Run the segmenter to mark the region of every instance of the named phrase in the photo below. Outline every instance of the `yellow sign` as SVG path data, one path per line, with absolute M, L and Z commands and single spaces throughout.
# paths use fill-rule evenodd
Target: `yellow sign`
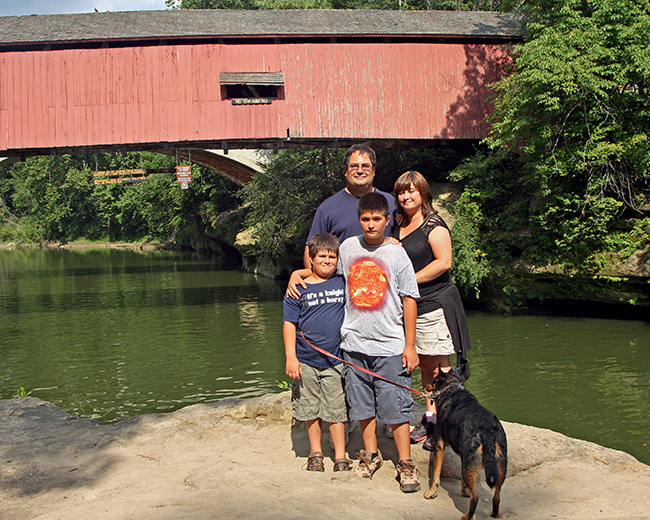
M 145 177 L 135 177 L 131 178 L 127 177 L 117 177 L 113 178 L 94 179 L 94 185 L 115 184 L 126 184 L 135 183 L 146 182 L 147 178 Z
M 115 184 L 126 184 L 144 182 L 147 180 L 146 176 L 146 171 L 143 169 L 124 169 L 120 170 L 94 171 L 94 185 Z
M 121 169 L 123 170 L 118 170 L 96 171 L 94 173 L 94 177 L 120 176 L 145 175 L 145 169 Z

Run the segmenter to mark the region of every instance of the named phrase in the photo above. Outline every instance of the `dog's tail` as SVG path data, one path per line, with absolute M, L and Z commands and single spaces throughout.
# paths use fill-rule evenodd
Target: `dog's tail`
M 494 488 L 499 481 L 504 478 L 507 465 L 507 459 L 505 439 L 496 438 L 496 441 L 493 437 L 483 444 L 483 464 L 486 478 L 486 482 L 490 488 Z

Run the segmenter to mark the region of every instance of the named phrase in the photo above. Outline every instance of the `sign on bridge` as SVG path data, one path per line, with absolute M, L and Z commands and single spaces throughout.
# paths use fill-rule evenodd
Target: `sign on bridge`
M 176 171 L 177 181 L 180 185 L 182 189 L 188 189 L 191 181 L 191 165 L 176 165 Z
M 113 184 L 128 184 L 133 183 L 146 182 L 147 178 L 145 176 L 147 172 L 143 169 L 124 169 L 120 170 L 116 170 L 94 171 L 94 185 Z

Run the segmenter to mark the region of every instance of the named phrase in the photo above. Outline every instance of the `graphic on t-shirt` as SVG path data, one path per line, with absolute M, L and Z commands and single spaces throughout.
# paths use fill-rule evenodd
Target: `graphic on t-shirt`
M 351 267 L 349 272 L 348 281 L 351 302 L 357 307 L 371 309 L 377 307 L 382 301 L 386 292 L 387 286 L 387 277 L 384 270 L 376 263 L 371 259 L 356 261 Z

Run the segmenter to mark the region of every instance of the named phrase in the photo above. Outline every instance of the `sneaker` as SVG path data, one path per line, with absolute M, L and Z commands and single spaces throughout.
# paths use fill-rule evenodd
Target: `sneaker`
M 434 435 L 431 435 L 427 437 L 422 446 L 423 449 L 427 451 L 434 452 L 435 450 L 435 444 Z
M 396 466 L 397 472 L 396 480 L 398 480 L 402 492 L 407 493 L 416 492 L 420 490 L 420 484 L 417 475 L 416 465 L 410 460 L 406 461 L 400 460 Z
M 435 415 L 433 421 L 427 420 L 426 415 L 423 415 L 421 420 L 410 433 L 410 440 L 411 444 L 416 444 L 421 442 L 428 438 L 433 432 L 435 427 Z
M 372 479 L 373 474 L 383 465 L 383 461 L 380 450 L 378 450 L 378 455 L 371 459 L 371 454 L 365 450 L 360 450 L 359 456 L 359 462 L 355 472 L 359 477 Z
M 312 471 L 323 472 L 325 471 L 324 466 L 324 458 L 323 454 L 319 452 L 315 452 L 308 456 L 307 467 L 307 471 Z

